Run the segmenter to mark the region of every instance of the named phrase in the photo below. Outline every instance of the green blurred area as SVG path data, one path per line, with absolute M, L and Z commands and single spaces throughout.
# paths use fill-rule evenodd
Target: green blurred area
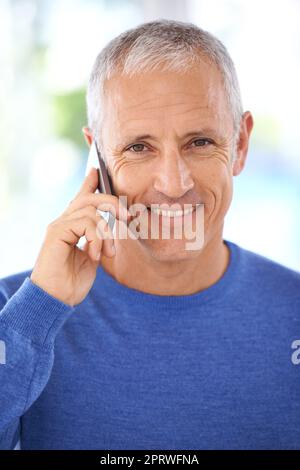
M 82 132 L 82 127 L 86 125 L 86 115 L 85 92 L 85 88 L 80 88 L 66 93 L 53 95 L 52 98 L 53 120 L 53 130 L 56 135 L 61 138 L 65 138 L 70 140 L 82 150 L 86 148 Z

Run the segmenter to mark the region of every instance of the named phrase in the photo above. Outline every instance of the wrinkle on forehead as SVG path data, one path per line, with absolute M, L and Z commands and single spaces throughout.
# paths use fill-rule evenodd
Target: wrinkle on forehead
M 214 66 L 205 63 L 202 68 L 195 68 L 188 72 L 181 74 L 170 72 L 154 72 L 136 75 L 130 78 L 125 76 L 115 76 L 106 83 L 106 89 L 104 109 L 104 121 L 110 129 L 106 128 L 105 135 L 122 131 L 137 124 L 144 123 L 148 125 L 159 123 L 163 125 L 175 123 L 177 118 L 186 123 L 201 119 L 200 125 L 204 125 L 209 120 L 219 126 L 221 121 L 224 128 L 224 121 L 228 120 L 228 107 L 220 71 Z

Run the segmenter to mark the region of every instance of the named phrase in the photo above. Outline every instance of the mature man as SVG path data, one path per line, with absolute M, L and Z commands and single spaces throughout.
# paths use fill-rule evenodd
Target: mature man
M 0 338 L 2 350 L 0 369 L 0 440 L 2 448 L 13 448 L 20 439 L 22 449 L 143 449 L 300 448 L 300 402 L 299 398 L 300 374 L 298 351 L 300 334 L 300 274 L 222 238 L 224 219 L 232 198 L 232 181 L 244 168 L 253 121 L 251 112 L 243 112 L 235 69 L 226 49 L 215 37 L 192 24 L 160 20 L 141 25 L 122 34 L 110 42 L 97 57 L 90 79 L 87 97 L 89 126 L 83 130 L 88 143 L 97 142 L 113 184 L 114 195 L 96 193 L 98 174 L 93 168 L 85 179 L 79 192 L 60 216 L 47 227 L 44 241 L 33 269 L 2 279 L 0 283 Z M 159 226 L 159 237 L 144 236 L 110 237 L 107 225 L 96 209 L 108 210 L 109 206 L 115 208 L 116 228 L 129 227 L 138 218 L 138 230 L 147 235 Z M 175 237 L 172 229 L 168 238 L 162 236 L 161 227 L 167 220 L 173 228 L 183 225 L 189 215 L 190 224 L 203 234 L 201 246 L 187 250 L 187 236 Z M 139 217 L 129 209 L 135 204 L 141 204 Z M 77 244 L 82 235 L 88 240 L 82 249 Z M 118 204 L 122 195 L 127 197 L 127 205 Z

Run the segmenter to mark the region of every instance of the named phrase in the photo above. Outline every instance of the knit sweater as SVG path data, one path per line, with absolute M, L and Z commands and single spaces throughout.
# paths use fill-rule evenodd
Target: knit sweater
M 19 440 L 22 449 L 288 449 L 300 449 L 300 273 L 292 270 L 225 239 L 230 251 L 230 259 L 226 271 L 216 283 L 206 289 L 190 295 L 164 296 L 142 292 L 120 283 L 99 266 L 94 284 L 85 299 L 74 308 L 60 301 L 33 283 L 30 278 L 31 269 L 0 279 L 0 449 L 13 449 Z

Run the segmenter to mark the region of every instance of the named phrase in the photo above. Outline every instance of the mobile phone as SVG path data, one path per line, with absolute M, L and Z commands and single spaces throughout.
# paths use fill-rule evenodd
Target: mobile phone
M 105 164 L 102 158 L 96 142 L 94 139 L 91 144 L 87 163 L 86 168 L 86 176 L 92 166 L 98 169 L 98 186 L 96 191 L 101 193 L 114 195 L 114 192 L 111 178 L 109 174 Z M 111 229 L 113 231 L 115 220 L 112 213 L 105 211 L 100 211 L 99 209 L 100 214 L 106 221 Z

